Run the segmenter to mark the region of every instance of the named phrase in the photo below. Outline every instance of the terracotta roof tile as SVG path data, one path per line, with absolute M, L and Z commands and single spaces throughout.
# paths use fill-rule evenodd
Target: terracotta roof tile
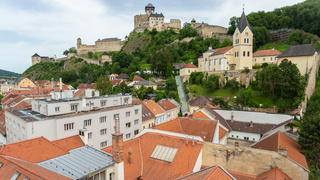
M 169 101 L 165 101 L 161 103 L 157 102 L 159 103 L 157 103 L 160 107 L 166 111 L 168 111 L 176 108 L 178 107 L 171 102 Z
M 192 120 L 188 118 L 178 118 L 158 125 L 154 128 L 156 129 L 173 132 L 179 133 L 192 135 L 196 136 L 200 136 L 203 140 L 209 142 L 213 142 L 213 139 L 217 123 L 216 121 L 205 120 L 195 119 Z M 204 135 L 203 131 L 204 132 L 206 133 Z
M 203 143 L 195 140 L 194 146 L 186 145 L 186 139 L 180 137 L 172 136 L 160 133 L 149 132 L 130 140 L 123 142 L 124 148 L 123 147 L 124 167 L 124 179 L 137 179 L 139 176 L 143 179 L 159 179 L 160 176 L 162 180 L 163 179 L 174 179 L 185 176 L 192 173 L 195 164 L 202 148 Z M 178 149 L 171 163 L 155 159 L 150 157 L 154 150 L 157 145 L 161 145 L 164 146 Z M 108 153 L 112 153 L 112 146 L 110 146 L 101 150 Z M 129 152 L 130 147 L 132 154 L 132 159 L 133 163 L 131 165 L 128 160 Z M 189 139 L 189 144 L 191 144 L 191 140 Z
M 79 85 L 77 89 L 88 89 L 86 88 L 95 89 L 96 88 L 96 84 L 94 83 L 89 84 L 83 83 Z
M 218 166 L 213 166 L 206 168 L 199 171 L 186 176 L 181 178 L 178 179 L 181 180 L 179 179 L 183 180 L 234 180 L 234 178 L 225 171 L 222 167 Z
M 246 174 L 238 172 L 228 170 L 228 171 L 232 176 L 238 180 L 253 180 L 257 177 L 254 175 Z
M 142 106 L 142 120 L 143 122 L 151 119 L 155 119 L 155 116 L 147 107 L 140 99 L 134 98 L 132 100 L 132 104 L 141 104 Z
M 227 52 L 228 51 L 233 48 L 233 46 L 230 46 L 226 47 L 217 49 L 215 50 L 217 51 L 209 56 L 213 56 L 223 54 Z
M 115 80 L 111 80 L 112 85 L 115 86 L 119 85 L 123 80 L 121 79 L 113 79 Z
M 269 49 L 267 50 L 259 50 L 252 54 L 254 55 L 251 56 L 256 57 L 271 56 L 276 56 L 281 54 L 281 52 L 275 49 Z
M 36 138 L 28 140 L 18 142 L 5 145 L 2 146 L 0 150 L 0 154 L 5 155 L 23 160 L 29 161 L 30 162 L 37 163 L 50 159 L 63 155 L 68 154 L 69 152 L 60 148 L 52 143 L 50 141 L 43 137 L 38 137 L 40 138 Z
M 137 76 L 135 75 L 133 79 L 133 81 L 146 81 L 146 80 L 139 76 Z
M 3 164 L 0 169 L 1 179 L 11 179 L 11 178 L 16 172 L 20 172 L 20 177 L 19 175 L 18 180 L 22 180 L 22 179 L 26 178 L 34 180 L 40 180 L 47 179 L 45 180 L 56 179 L 71 179 L 69 178 L 49 170 L 38 165 L 33 163 L 21 160 L 6 156 L 2 155 L 0 155 L 0 162 Z
M 143 101 L 143 104 L 146 105 L 147 108 L 155 115 L 161 114 L 165 112 L 152 100 L 146 100 L 148 101 Z
M 292 180 L 291 178 L 284 173 L 277 167 L 271 169 L 270 170 L 260 174 L 260 175 L 257 176 L 255 180 L 282 180 L 280 179 L 288 180 Z
M 189 64 L 185 64 L 181 69 L 186 68 L 199 68 L 197 66 L 191 63 L 187 63 Z
M 78 89 L 73 95 L 74 98 L 76 98 L 80 96 L 81 94 L 85 93 L 86 88 L 85 90 L 84 88 L 82 89 Z
M 209 108 L 214 109 L 223 109 L 219 106 L 221 105 L 217 105 L 215 106 L 211 104 L 208 103 L 206 104 Z
M 305 168 L 308 169 L 308 166 L 305 157 L 301 152 L 300 154 L 301 148 L 299 144 L 299 143 L 289 137 L 281 132 L 282 131 L 277 131 L 277 132 L 266 137 L 251 146 L 251 148 L 261 149 L 273 151 L 278 152 L 278 148 L 281 146 L 287 148 L 287 156 L 291 159 Z
M 216 112 L 211 109 L 210 107 L 206 106 L 205 105 L 205 109 L 215 117 L 215 120 L 218 120 L 221 125 L 222 125 L 230 131 L 233 129 L 229 126 L 229 125 L 227 121 L 220 115 Z
M 59 140 L 52 141 L 53 144 L 67 151 L 84 146 L 84 143 L 83 142 L 79 136 L 80 135 L 75 135 L 73 136 L 68 137 L 61 139 L 57 139 Z

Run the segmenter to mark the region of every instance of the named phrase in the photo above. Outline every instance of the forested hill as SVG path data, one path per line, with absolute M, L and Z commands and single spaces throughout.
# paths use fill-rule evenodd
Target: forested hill
M 0 79 L 14 79 L 22 76 L 20 75 L 22 74 L 15 73 L 13 72 L 0 69 Z

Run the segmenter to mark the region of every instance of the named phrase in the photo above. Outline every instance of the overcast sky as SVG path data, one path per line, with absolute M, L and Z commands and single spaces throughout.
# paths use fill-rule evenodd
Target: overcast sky
M 155 7 L 155 11 L 164 14 L 166 23 L 171 19 L 180 19 L 182 23 L 189 22 L 194 18 L 197 22 L 201 22 L 228 27 L 229 19 L 233 16 L 240 16 L 245 3 L 245 14 L 260 11 L 271 11 L 277 8 L 302 2 L 302 0 L 292 0 L 288 1 L 276 0 L 270 0 L 266 1 L 258 0 L 197 0 L 152 0 L 119 0 L 115 1 L 107 0 L 0 0 L 0 69 L 21 73 L 31 66 L 31 57 L 35 52 L 42 56 L 51 56 L 63 57 L 62 52 L 70 47 L 76 47 L 76 38 L 80 37 L 83 44 L 93 45 L 97 39 L 117 37 L 123 40 L 133 29 L 133 16 L 139 14 L 144 14 L 144 8 L 150 1 Z

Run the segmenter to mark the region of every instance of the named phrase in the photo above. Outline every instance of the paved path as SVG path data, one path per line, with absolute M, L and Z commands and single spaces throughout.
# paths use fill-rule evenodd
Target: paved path
M 184 91 L 181 80 L 180 76 L 175 76 L 176 84 L 177 84 L 178 94 L 182 105 L 181 107 L 181 111 L 183 115 L 185 112 L 189 112 L 189 108 L 187 102 Z

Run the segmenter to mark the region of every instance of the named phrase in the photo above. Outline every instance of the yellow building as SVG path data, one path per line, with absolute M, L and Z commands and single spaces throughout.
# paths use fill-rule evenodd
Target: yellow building
M 18 79 L 14 82 L 14 86 L 17 88 L 24 87 L 32 87 L 36 86 L 34 82 L 27 78 L 22 77 Z
M 277 65 L 278 65 L 283 61 L 290 61 L 294 64 L 296 64 L 302 76 L 303 75 L 304 75 L 309 72 L 309 71 L 312 67 L 316 67 L 316 62 L 319 57 L 318 58 L 318 53 L 315 48 L 313 44 L 303 44 L 305 45 L 301 45 L 291 46 L 287 49 L 281 54 L 277 56 Z
M 274 49 L 263 50 L 259 50 L 254 53 L 253 54 L 253 58 L 252 63 L 255 65 L 262 65 L 264 63 L 272 64 L 276 64 L 277 62 L 277 56 L 281 54 L 281 52 L 273 48 Z
M 233 46 L 226 47 L 217 49 L 214 49 L 210 46 L 208 51 L 203 54 L 204 55 L 198 58 L 198 67 L 199 71 L 204 72 L 222 71 L 231 70 L 242 70 L 246 68 L 252 69 L 252 64 L 253 42 L 253 34 L 251 30 L 248 22 L 244 12 L 243 12 L 239 21 L 238 26 L 235 31 L 233 37 Z
M 198 67 L 191 63 L 187 64 L 185 64 L 182 68 L 181 66 L 180 72 L 180 76 L 183 77 L 183 82 L 184 82 L 189 79 L 190 76 L 192 72 L 197 72 L 198 68 Z

